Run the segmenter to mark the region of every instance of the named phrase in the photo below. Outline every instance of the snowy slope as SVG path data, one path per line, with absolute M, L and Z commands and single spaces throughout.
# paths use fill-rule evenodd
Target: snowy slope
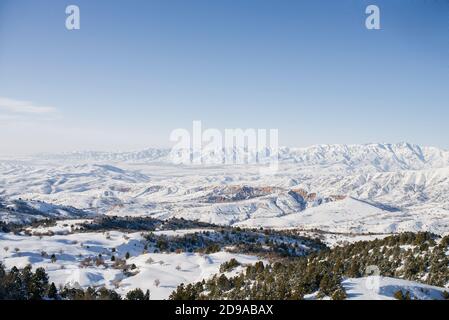
M 0 161 L 0 196 L 6 199 L 28 199 L 39 200 L 56 205 L 71 206 L 101 214 L 116 215 L 150 215 L 161 218 L 180 217 L 222 224 L 233 224 L 281 227 L 323 228 L 327 230 L 359 232 L 395 232 L 405 230 L 427 230 L 439 233 L 449 232 L 449 152 L 432 147 L 423 147 L 405 143 L 395 144 L 342 145 L 321 145 L 304 148 L 281 148 L 279 171 L 273 175 L 260 175 L 259 167 L 252 165 L 218 166 L 176 166 L 171 163 L 168 150 L 149 149 L 144 151 L 119 153 L 83 152 Z M 343 197 L 353 198 L 342 202 Z
M 16 267 L 22 268 L 31 263 L 33 268 L 44 267 L 51 281 L 58 285 L 67 285 L 86 287 L 91 286 L 105 286 L 115 290 L 122 295 L 135 288 L 150 289 L 151 293 L 151 299 L 167 299 L 170 293 L 181 283 L 190 283 L 200 281 L 218 273 L 221 264 L 234 258 L 243 265 L 232 272 L 240 272 L 245 265 L 254 263 L 261 260 L 254 256 L 224 252 L 219 252 L 208 255 L 196 253 L 143 253 L 144 248 L 141 233 L 126 234 L 112 231 L 107 233 L 80 233 L 64 235 L 46 236 L 25 236 L 0 233 L 0 260 L 8 268 Z M 112 254 L 123 259 L 127 251 L 131 254 L 131 258 L 127 260 L 127 264 L 137 266 L 128 277 L 120 269 L 114 268 L 110 258 Z M 105 262 L 103 265 L 85 264 L 86 259 L 94 259 L 101 254 Z M 53 254 L 57 257 L 55 262 L 50 261 Z
M 400 290 L 405 294 L 408 290 L 410 294 L 411 299 L 426 300 L 442 300 L 443 298 L 442 293 L 448 289 L 423 284 L 411 281 L 393 278 L 385 277 L 372 276 L 370 277 L 343 280 L 342 284 L 346 291 L 348 300 L 394 300 L 394 293 Z
M 265 219 L 260 219 L 254 218 L 238 223 L 239 226 L 254 227 L 267 226 L 273 228 L 286 228 L 317 229 L 327 231 L 346 233 L 365 233 L 369 232 L 380 233 L 389 233 L 399 231 L 397 227 L 397 222 L 403 218 L 404 213 L 397 211 L 395 212 L 384 210 L 368 203 L 351 198 L 348 198 L 343 200 L 324 204 L 309 209 L 302 212 L 295 213 L 280 217 Z
M 46 218 L 65 219 L 91 217 L 95 215 L 88 211 L 84 211 L 70 206 L 56 205 L 40 201 L 19 199 L 7 201 L 0 198 L 0 222 L 16 224 L 29 223 L 37 220 L 48 219 Z
M 397 210 L 386 210 L 369 203 L 352 198 L 348 198 L 342 201 L 332 202 L 308 209 L 303 212 L 295 213 L 280 217 L 265 219 L 252 218 L 238 223 L 236 225 L 248 227 L 263 227 L 281 228 L 317 229 L 330 232 L 343 233 L 353 233 L 357 234 L 364 233 L 394 233 L 408 231 L 412 231 L 416 232 L 426 230 L 438 233 L 444 233 L 449 223 L 449 215 L 430 215 L 426 216 L 422 215 L 415 215 Z

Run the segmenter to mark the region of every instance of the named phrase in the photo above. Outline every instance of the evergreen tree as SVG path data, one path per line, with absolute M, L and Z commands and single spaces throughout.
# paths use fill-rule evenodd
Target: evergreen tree
M 44 298 L 46 293 L 48 289 L 48 276 L 43 268 L 37 268 L 33 276 L 32 281 L 31 295 L 31 299 L 38 300 L 40 300 Z
M 145 295 L 141 289 L 138 288 L 128 292 L 126 295 L 126 299 L 129 300 L 147 300 L 145 296 Z
M 49 288 L 48 293 L 47 295 L 49 299 L 56 300 L 58 299 L 58 294 L 57 289 L 54 283 L 52 282 Z
M 112 290 L 108 290 L 107 288 L 103 287 L 97 291 L 97 300 L 121 300 L 121 298 L 119 294 Z

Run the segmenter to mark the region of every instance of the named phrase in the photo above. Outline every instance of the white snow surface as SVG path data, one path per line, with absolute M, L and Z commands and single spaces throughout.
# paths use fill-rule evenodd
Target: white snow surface
M 429 231 L 441 234 L 449 233 L 449 152 L 433 147 L 425 147 L 404 143 L 394 144 L 341 145 L 320 145 L 304 148 L 281 148 L 278 172 L 272 175 L 261 175 L 258 165 L 247 165 L 182 166 L 171 163 L 169 150 L 150 149 L 136 152 L 108 153 L 104 152 L 80 152 L 56 155 L 42 155 L 20 159 L 0 159 L 0 198 L 40 200 L 50 204 L 71 206 L 94 213 L 113 215 L 149 215 L 159 218 L 180 217 L 219 224 L 284 228 L 316 228 L 336 232 L 364 232 L 387 233 L 403 231 Z M 307 199 L 300 198 L 291 190 L 299 190 L 313 196 Z
M 438 287 L 422 284 L 417 282 L 394 278 L 375 276 L 369 276 L 371 277 L 358 278 L 354 279 L 354 278 L 344 280 L 342 284 L 346 291 L 348 300 L 395 300 L 394 295 L 397 291 L 401 290 L 405 296 L 407 290 L 410 294 L 411 299 L 424 300 L 443 300 L 443 292 L 448 290 L 445 288 Z
M 219 272 L 220 265 L 234 258 L 243 265 L 225 275 L 232 276 L 242 271 L 245 265 L 254 263 L 261 260 L 255 256 L 229 253 L 223 251 L 211 254 L 187 253 L 143 253 L 143 248 L 142 236 L 138 233 L 127 234 L 112 231 L 105 233 L 82 233 L 48 236 L 26 236 L 0 233 L 0 260 L 8 268 L 16 267 L 22 268 L 29 264 L 34 268 L 43 267 L 49 275 L 50 281 L 59 286 L 80 286 L 84 288 L 91 286 L 96 287 L 105 286 L 116 291 L 122 295 L 135 288 L 150 289 L 151 298 L 156 300 L 165 299 L 182 283 L 191 283 L 206 279 Z M 128 251 L 131 256 L 126 263 L 130 265 L 135 264 L 136 269 L 132 271 L 133 275 L 127 277 L 121 270 L 113 268 L 111 260 L 111 254 L 123 259 Z M 82 266 L 82 262 L 89 258 L 95 259 L 100 253 L 106 265 L 94 265 Z M 51 257 L 54 253 L 56 261 L 52 262 Z M 112 253 L 114 247 L 116 252 Z
M 77 152 L 66 154 L 0 159 L 0 221 L 9 222 L 28 221 L 36 216 L 63 218 L 55 226 L 30 228 L 31 236 L 0 233 L 0 260 L 9 268 L 13 266 L 23 267 L 31 262 L 33 268 L 44 267 L 56 285 L 107 286 L 123 294 L 134 288 L 150 289 L 152 299 L 166 299 L 178 284 L 200 281 L 218 272 L 220 264 L 233 258 L 244 264 L 258 262 L 258 257 L 225 252 L 203 255 L 197 253 L 163 254 L 144 251 L 141 233 L 126 234 L 114 231 L 103 233 L 71 233 L 72 225 L 76 225 L 96 214 L 128 216 L 151 216 L 162 219 L 176 217 L 220 224 L 248 227 L 267 227 L 279 229 L 300 229 L 306 235 L 317 229 L 325 232 L 325 242 L 332 246 L 348 241 L 376 238 L 403 231 L 429 231 L 441 234 L 449 234 L 449 152 L 437 148 L 400 143 L 395 144 L 341 145 L 321 145 L 304 148 L 281 148 L 279 170 L 271 175 L 262 175 L 258 165 L 224 165 L 184 166 L 172 164 L 169 150 L 151 149 L 135 152 Z M 368 283 L 373 279 L 346 279 L 343 284 L 350 299 L 391 299 L 397 290 L 409 291 L 414 299 L 440 299 L 443 289 L 405 280 L 379 277 L 376 289 Z M 127 263 L 136 265 L 134 273 L 128 277 L 120 270 L 113 268 L 111 260 L 112 248 L 116 249 L 116 257 L 124 257 L 127 251 L 132 255 Z M 97 257 L 100 253 L 108 266 L 80 266 L 85 259 Z M 177 236 L 201 230 L 168 230 L 154 232 L 171 236 Z M 16 201 L 22 198 L 27 211 Z M 49 257 L 56 254 L 57 260 L 53 263 Z M 232 273 L 238 273 L 244 267 L 238 267 Z

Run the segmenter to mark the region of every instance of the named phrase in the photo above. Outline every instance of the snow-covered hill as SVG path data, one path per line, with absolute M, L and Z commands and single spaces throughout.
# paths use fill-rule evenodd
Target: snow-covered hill
M 398 232 L 397 222 L 403 219 L 404 213 L 397 211 L 388 211 L 365 202 L 351 198 L 349 198 L 339 201 L 331 202 L 307 209 L 303 212 L 298 212 L 279 217 L 269 218 L 251 218 L 236 225 L 247 227 L 260 227 L 262 226 L 274 228 L 288 228 L 311 229 L 344 233 L 366 233 L 370 232 L 377 233 L 383 233 Z M 411 230 L 413 225 L 409 225 Z
M 19 199 L 15 200 L 7 201 L 0 199 L 0 222 L 11 224 L 17 224 L 28 223 L 49 218 L 60 219 L 85 218 L 94 216 L 91 212 L 80 210 L 73 207 L 49 204 L 41 201 L 29 200 L 27 201 Z
M 272 175 L 261 175 L 257 165 L 180 166 L 171 163 L 169 150 L 152 149 L 136 152 L 111 153 L 99 152 L 81 152 L 58 155 L 49 155 L 20 159 L 0 160 L 0 196 L 6 199 L 26 199 L 39 200 L 56 205 L 71 206 L 101 214 L 116 215 L 150 215 L 160 218 L 180 217 L 222 224 L 234 224 L 252 226 L 319 228 L 337 232 L 395 232 L 405 230 L 426 230 L 439 233 L 449 232 L 449 152 L 433 147 L 423 147 L 405 143 L 395 144 L 342 145 L 321 145 L 304 148 L 281 148 L 279 171 Z
M 35 236 L 25 236 L 0 233 L 0 241 L 2 245 L 0 252 L 0 261 L 8 268 L 16 267 L 23 268 L 30 263 L 35 268 L 44 267 L 49 276 L 50 280 L 58 286 L 70 285 L 75 287 L 102 286 L 117 290 L 119 294 L 123 295 L 127 292 L 136 288 L 149 289 L 151 293 L 151 299 L 167 299 L 170 294 L 179 284 L 200 281 L 208 278 L 218 272 L 221 264 L 233 258 L 244 265 L 254 263 L 260 260 L 255 256 L 228 253 L 223 251 L 208 255 L 196 253 L 142 253 L 144 250 L 141 233 L 126 234 L 119 232 L 111 231 L 106 234 L 102 233 L 82 233 L 39 237 Z M 125 276 L 122 271 L 110 261 L 112 254 L 118 258 L 124 258 L 127 252 L 130 253 L 129 264 L 136 266 L 131 275 Z M 98 259 L 99 255 L 103 257 L 101 265 L 96 265 L 91 261 Z M 243 270 L 243 265 L 232 272 L 235 273 Z M 51 260 L 53 254 L 57 259 Z

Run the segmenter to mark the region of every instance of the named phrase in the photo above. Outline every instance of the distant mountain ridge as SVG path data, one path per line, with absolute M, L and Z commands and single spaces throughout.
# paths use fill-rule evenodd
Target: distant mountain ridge
M 422 146 L 406 143 L 388 144 L 377 143 L 373 144 L 347 145 L 342 144 L 326 145 L 316 145 L 300 148 L 280 147 L 279 152 L 279 161 L 284 162 L 292 162 L 302 166 L 323 166 L 340 165 L 349 169 L 368 168 L 380 172 L 385 172 L 403 170 L 416 170 L 442 168 L 449 166 L 449 151 L 434 147 Z M 171 162 L 172 158 L 170 149 L 149 148 L 144 150 L 125 152 L 104 152 L 92 151 L 55 154 L 38 154 L 35 159 L 46 160 L 79 161 L 145 162 Z M 235 149 L 229 152 L 239 153 L 243 151 Z

